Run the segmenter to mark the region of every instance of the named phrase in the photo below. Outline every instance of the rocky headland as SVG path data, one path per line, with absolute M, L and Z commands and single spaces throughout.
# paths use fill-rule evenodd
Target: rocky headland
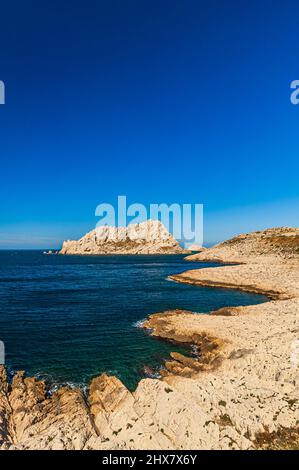
M 62 248 L 58 254 L 71 255 L 92 255 L 113 254 L 117 255 L 126 254 L 166 254 L 187 253 L 167 230 L 163 224 L 159 221 L 149 220 L 139 224 L 131 224 L 126 227 L 122 227 L 100 226 L 85 235 L 77 241 L 70 240 L 64 241 Z
M 195 252 L 200 252 L 205 250 L 206 248 L 197 244 L 190 244 L 192 245 L 188 246 L 188 251 Z
M 233 264 L 219 267 L 190 270 L 183 274 L 170 276 L 176 281 L 195 284 L 247 290 L 266 294 L 270 300 L 262 304 L 244 307 L 223 308 L 208 315 L 179 310 L 152 314 L 143 325 L 152 335 L 193 346 L 194 357 L 172 353 L 160 379 L 143 379 L 132 393 L 116 378 L 104 374 L 92 380 L 86 397 L 78 390 L 62 388 L 52 395 L 48 394 L 44 383 L 33 378 L 25 378 L 22 372 L 16 374 L 10 384 L 7 380 L 5 369 L 0 369 L 0 448 L 5 449 L 271 449 L 299 449 L 299 342 L 299 229 L 279 228 L 243 235 L 191 256 L 189 260 L 214 261 Z

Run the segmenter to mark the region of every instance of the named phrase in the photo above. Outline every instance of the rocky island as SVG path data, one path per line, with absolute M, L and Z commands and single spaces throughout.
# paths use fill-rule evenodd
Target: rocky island
M 160 221 L 156 220 L 149 220 L 139 224 L 131 224 L 126 227 L 122 227 L 100 226 L 88 233 L 77 241 L 67 240 L 63 244 L 60 254 L 69 255 L 90 255 L 113 254 L 117 255 L 124 254 L 174 254 L 187 252 L 179 244 Z
M 93 379 L 86 397 L 80 390 L 63 388 L 51 395 L 47 393 L 45 383 L 34 378 L 26 378 L 22 372 L 16 373 L 10 384 L 3 366 L 0 371 L 0 448 L 5 449 L 271 449 L 294 449 L 299 447 L 299 376 L 298 372 L 299 356 L 298 336 L 299 330 L 299 228 L 278 228 L 241 235 L 198 254 L 190 256 L 189 260 L 225 262 L 225 266 L 191 270 L 171 277 L 174 281 L 203 286 L 214 286 L 263 293 L 269 297 L 269 301 L 258 305 L 243 307 L 223 308 L 208 315 L 178 310 L 152 314 L 143 325 L 152 335 L 193 345 L 198 353 L 194 358 L 173 352 L 166 363 L 161 379 L 142 379 L 135 390 L 131 392 L 115 377 L 104 374 Z

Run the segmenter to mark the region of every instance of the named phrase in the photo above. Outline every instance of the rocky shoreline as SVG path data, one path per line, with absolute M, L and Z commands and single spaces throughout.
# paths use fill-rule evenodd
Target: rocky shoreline
M 190 251 L 182 248 L 175 238 L 169 233 L 164 225 L 159 220 L 148 220 L 138 224 L 131 224 L 126 227 L 100 226 L 88 233 L 78 240 L 66 240 L 58 254 L 63 255 L 107 255 L 109 254 L 118 255 L 176 254 L 187 253 Z
M 4 367 L 0 373 L 0 448 L 7 449 L 260 449 L 299 448 L 299 375 L 298 371 L 299 295 L 299 229 L 283 228 L 243 235 L 189 258 L 199 260 L 220 260 L 225 263 L 229 261 L 240 264 L 188 271 L 171 277 L 179 282 L 248 290 L 266 294 L 272 300 L 255 306 L 223 308 L 207 316 L 185 311 L 171 311 L 150 315 L 144 324 L 151 334 L 166 339 L 196 345 L 199 354 L 192 358 L 174 352 L 166 364 L 162 379 L 142 379 L 134 392 L 130 392 L 117 378 L 104 374 L 91 381 L 87 398 L 78 390 L 60 389 L 50 397 L 46 394 L 44 382 L 16 373 L 11 385 L 7 383 Z

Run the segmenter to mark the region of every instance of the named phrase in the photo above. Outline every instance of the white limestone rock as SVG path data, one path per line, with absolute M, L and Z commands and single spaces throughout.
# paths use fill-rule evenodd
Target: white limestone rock
M 132 224 L 126 227 L 122 227 L 100 226 L 87 234 L 77 241 L 70 240 L 64 241 L 62 248 L 59 254 L 86 255 L 117 254 L 165 254 L 188 253 L 179 244 L 160 221 L 155 221 L 149 220 L 139 224 Z

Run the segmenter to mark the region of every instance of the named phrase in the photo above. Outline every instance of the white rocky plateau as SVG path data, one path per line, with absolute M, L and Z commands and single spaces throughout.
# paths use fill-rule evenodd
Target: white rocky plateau
M 60 254 L 67 255 L 90 255 L 113 254 L 173 254 L 187 252 L 179 244 L 160 221 L 149 220 L 142 223 L 136 224 L 131 224 L 126 227 L 122 227 L 100 226 L 88 233 L 77 241 L 70 240 L 64 241 Z
M 188 251 L 196 252 L 200 252 L 205 250 L 206 248 L 200 245 L 196 244 L 192 244 L 190 245 L 189 245 L 187 249 L 188 249 Z

